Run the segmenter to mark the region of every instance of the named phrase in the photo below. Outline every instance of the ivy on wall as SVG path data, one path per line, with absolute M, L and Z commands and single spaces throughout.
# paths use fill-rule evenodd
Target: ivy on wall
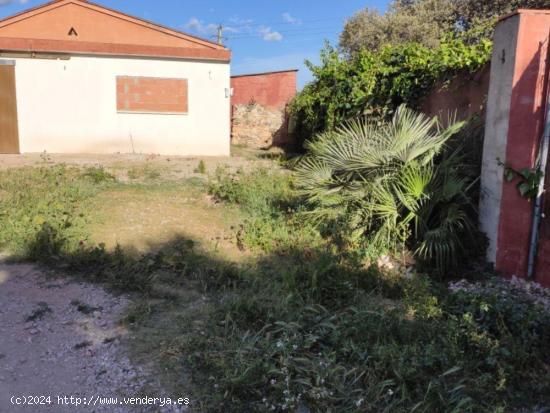
M 450 35 L 443 39 L 437 48 L 431 49 L 416 43 L 383 46 L 379 51 L 362 50 L 351 58 L 345 58 L 334 48 L 327 44 L 321 52 L 321 63 L 317 66 L 307 62 L 314 78 L 292 102 L 291 108 L 296 124 L 295 133 L 305 140 L 318 132 L 332 129 L 344 120 L 363 114 L 370 114 L 383 118 L 390 117 L 399 105 L 404 104 L 414 108 L 422 97 L 432 88 L 437 81 L 448 79 L 462 71 L 475 72 L 491 59 L 492 42 L 486 38 L 473 38 L 470 32 L 460 35 Z

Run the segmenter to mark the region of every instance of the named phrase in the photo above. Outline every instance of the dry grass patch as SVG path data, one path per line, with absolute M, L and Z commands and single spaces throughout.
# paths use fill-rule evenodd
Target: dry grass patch
M 232 227 L 239 222 L 239 212 L 213 203 L 200 187 L 200 181 L 189 181 L 183 184 L 166 185 L 142 185 L 116 186 L 97 195 L 92 201 L 88 230 L 94 243 L 103 243 L 109 251 L 119 245 L 125 250 L 141 253 L 150 252 L 178 237 L 183 237 L 195 240 L 199 248 L 226 259 L 238 261 L 247 254 L 239 250 Z

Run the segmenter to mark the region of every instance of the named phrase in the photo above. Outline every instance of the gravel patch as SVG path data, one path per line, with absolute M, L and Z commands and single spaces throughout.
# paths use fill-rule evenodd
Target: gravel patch
M 128 332 L 118 323 L 130 301 L 127 297 L 114 296 L 99 287 L 62 278 L 52 279 L 35 266 L 24 264 L 5 264 L 0 262 L 0 356 L 0 412 L 30 412 L 34 413 L 47 412 L 63 413 L 68 412 L 177 412 L 184 411 L 183 407 L 103 406 L 64 406 L 58 404 L 58 396 L 76 397 L 90 399 L 94 397 L 165 397 L 149 367 L 133 365 L 125 353 L 123 344 Z M 52 405 L 15 406 L 10 402 L 11 396 L 51 396 Z
M 546 289 L 536 282 L 531 282 L 514 276 L 509 279 L 501 277 L 494 277 L 487 281 L 473 283 L 466 280 L 463 280 L 449 284 L 449 290 L 452 292 L 464 291 L 466 292 L 480 294 L 497 295 L 504 298 L 514 298 L 531 302 L 550 312 L 550 289 Z

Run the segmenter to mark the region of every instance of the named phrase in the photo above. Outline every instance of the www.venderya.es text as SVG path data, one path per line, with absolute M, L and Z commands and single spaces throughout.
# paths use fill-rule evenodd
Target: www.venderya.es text
M 187 397 L 176 398 L 162 397 L 151 397 L 147 396 L 141 397 L 109 397 L 98 395 L 92 395 L 84 397 L 78 396 L 12 396 L 10 399 L 11 404 L 18 406 L 27 406 L 31 407 L 60 405 L 65 406 L 94 406 L 117 405 L 142 406 L 157 406 L 161 407 L 168 406 L 186 406 L 190 404 L 190 399 Z

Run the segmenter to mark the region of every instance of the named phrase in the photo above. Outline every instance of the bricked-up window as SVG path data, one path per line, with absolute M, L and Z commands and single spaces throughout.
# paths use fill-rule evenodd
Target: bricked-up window
M 177 114 L 184 114 L 188 113 L 188 83 L 187 79 L 164 78 L 141 77 L 117 76 L 117 111 L 124 113 L 154 113 Z

